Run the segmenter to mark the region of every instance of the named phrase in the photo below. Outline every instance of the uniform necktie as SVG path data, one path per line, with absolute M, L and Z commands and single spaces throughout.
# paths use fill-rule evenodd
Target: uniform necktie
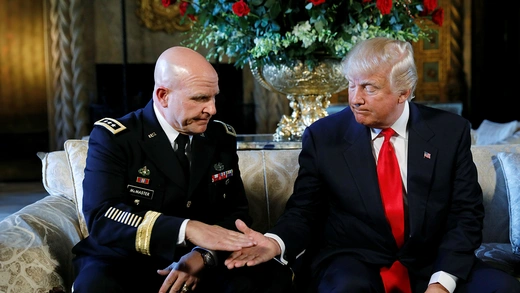
M 399 248 L 404 244 L 404 222 L 403 189 L 399 166 L 395 151 L 389 139 L 396 133 L 392 128 L 382 129 L 381 134 L 385 137 L 378 157 L 377 168 L 378 178 L 381 195 L 386 217 L 391 227 L 392 233 Z M 395 261 L 390 268 L 383 267 L 380 272 L 387 293 L 394 292 L 411 292 L 410 283 L 407 270 L 399 261 Z
M 189 149 L 189 145 L 190 141 L 188 136 L 184 134 L 179 134 L 176 139 L 175 141 L 177 146 L 175 152 L 181 164 L 185 176 L 186 182 L 189 182 L 190 167 L 190 163 L 187 156 L 186 155 L 186 150 Z

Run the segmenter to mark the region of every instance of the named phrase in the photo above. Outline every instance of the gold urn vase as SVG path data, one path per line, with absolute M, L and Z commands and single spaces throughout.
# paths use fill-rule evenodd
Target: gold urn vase
M 345 89 L 348 85 L 347 81 L 341 72 L 341 59 L 324 58 L 311 69 L 302 60 L 294 60 L 282 65 L 267 64 L 259 67 L 254 60 L 250 62 L 250 67 L 253 75 L 260 84 L 269 90 L 278 92 L 287 96 L 292 112 L 290 117 L 283 115 L 277 126 L 276 132 L 273 135 L 274 141 L 297 141 L 301 140 L 304 130 L 315 121 L 328 115 L 326 110 L 329 105 L 332 94 L 339 92 Z

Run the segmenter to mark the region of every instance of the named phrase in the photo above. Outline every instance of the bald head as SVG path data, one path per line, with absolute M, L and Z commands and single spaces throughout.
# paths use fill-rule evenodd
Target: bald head
M 212 65 L 199 53 L 191 49 L 185 47 L 175 46 L 177 47 L 172 47 L 164 51 L 159 57 L 156 63 L 154 74 L 154 80 L 156 86 L 174 87 L 175 83 L 184 79 L 190 76 L 210 77 L 212 78 L 218 75 Z
M 219 91 L 217 72 L 209 62 L 202 55 L 195 51 L 184 47 L 172 47 L 163 52 L 157 60 L 154 75 L 155 83 L 153 97 L 154 104 L 159 114 L 165 118 L 166 122 L 179 132 L 186 134 L 198 134 L 204 132 L 212 116 L 216 114 L 215 99 Z

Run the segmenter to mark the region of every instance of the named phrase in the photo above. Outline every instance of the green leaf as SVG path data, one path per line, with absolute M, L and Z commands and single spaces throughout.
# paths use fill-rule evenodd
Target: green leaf
M 192 24 L 192 34 L 187 40 L 191 47 L 204 46 L 209 49 L 206 57 L 222 60 L 224 55 L 237 66 L 244 66 L 253 55 L 258 62 L 275 62 L 282 63 L 295 58 L 303 58 L 312 61 L 321 53 L 325 52 L 335 56 L 343 56 L 347 50 L 353 46 L 353 38 L 381 35 L 391 35 L 404 40 L 415 40 L 427 36 L 430 32 L 426 28 L 420 28 L 410 15 L 414 15 L 418 22 L 428 17 L 420 17 L 419 13 L 423 10 L 422 0 L 401 1 L 399 5 L 394 5 L 391 14 L 383 16 L 377 8 L 375 1 L 362 4 L 362 0 L 329 0 L 317 6 L 305 0 L 244 0 L 250 9 L 250 13 L 242 18 L 232 12 L 232 5 L 238 0 L 192 0 L 186 14 L 194 14 L 198 20 Z M 311 30 L 293 31 L 294 26 L 307 21 L 311 24 Z M 181 20 L 182 24 L 188 21 L 186 16 Z M 306 47 L 302 47 L 302 40 L 305 40 Z M 258 43 L 253 42 L 258 38 Z

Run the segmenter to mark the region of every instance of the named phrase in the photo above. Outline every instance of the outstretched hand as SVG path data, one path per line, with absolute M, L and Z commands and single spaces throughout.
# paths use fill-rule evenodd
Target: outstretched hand
M 279 245 L 274 239 L 267 237 L 260 233 L 250 228 L 241 220 L 236 220 L 235 224 L 239 231 L 245 234 L 257 244 L 255 246 L 243 248 L 232 253 L 225 261 L 225 265 L 230 269 L 237 267 L 249 266 L 253 266 L 270 260 L 281 253 L 281 250 Z
M 236 251 L 246 247 L 252 247 L 255 243 L 251 237 L 245 234 L 227 229 L 216 225 L 209 225 L 199 221 L 194 220 L 190 220 L 187 225 L 186 230 L 186 239 L 196 245 L 210 250 L 231 251 Z

